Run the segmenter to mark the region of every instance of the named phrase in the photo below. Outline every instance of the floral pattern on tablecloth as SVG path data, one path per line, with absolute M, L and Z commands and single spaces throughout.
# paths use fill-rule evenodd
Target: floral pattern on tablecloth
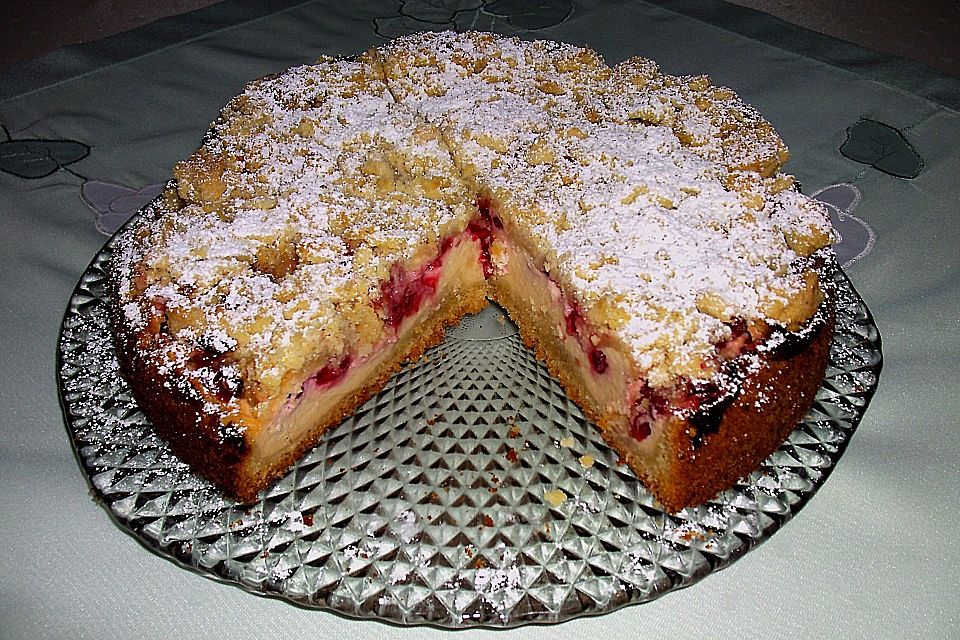
M 4 139 L 0 144 L 0 171 L 25 179 L 41 179 L 63 170 L 83 178 L 68 167 L 84 158 L 90 153 L 90 146 L 76 140 L 31 138 L 13 139 L 6 127 L 0 124 L 0 131 Z
M 917 177 L 923 169 L 924 165 L 923 159 L 910 143 L 901 131 L 885 123 L 862 117 L 859 121 L 846 129 L 847 138 L 840 148 L 840 153 L 851 160 L 871 166 L 884 173 L 900 178 L 912 179 Z
M 568 20 L 576 7 L 572 0 L 399 0 L 393 14 L 374 18 L 374 28 L 376 33 L 386 38 L 393 38 L 417 32 L 450 30 L 457 31 L 475 30 L 496 32 L 508 35 L 519 35 L 554 26 Z
M 114 233 L 135 214 L 161 193 L 164 187 L 163 182 L 149 184 L 139 189 L 101 180 L 88 180 L 81 186 L 81 199 L 96 213 L 95 222 L 98 231 L 109 236 Z
M 866 222 L 851 213 L 861 200 L 862 196 L 858 188 L 851 184 L 844 183 L 824 187 L 811 195 L 826 205 L 829 211 L 832 224 L 837 237 L 833 245 L 838 261 L 843 267 L 847 267 L 866 255 L 872 250 L 875 240 L 874 232 Z

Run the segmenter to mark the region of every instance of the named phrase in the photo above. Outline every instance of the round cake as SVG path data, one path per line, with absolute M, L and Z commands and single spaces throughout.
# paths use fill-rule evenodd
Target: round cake
M 700 503 L 735 483 L 775 450 L 807 411 L 824 373 L 832 331 L 830 223 L 824 207 L 799 192 L 791 176 L 779 173 L 788 153 L 772 126 L 728 89 L 712 86 L 708 78 L 664 76 L 650 60 L 635 58 L 610 67 L 593 51 L 563 43 L 519 40 L 481 33 L 430 33 L 401 38 L 350 59 L 326 59 L 251 83 L 222 110 L 197 152 L 174 168 L 174 179 L 119 240 L 111 268 L 114 329 L 120 360 L 140 406 L 175 453 L 236 500 L 250 501 L 330 429 L 383 386 L 395 370 L 443 338 L 443 329 L 494 300 L 516 321 L 522 337 L 664 507 L 672 512 Z

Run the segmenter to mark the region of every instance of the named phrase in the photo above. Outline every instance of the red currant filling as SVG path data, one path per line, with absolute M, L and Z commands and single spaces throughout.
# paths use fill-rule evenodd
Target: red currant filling
M 564 317 L 566 334 L 576 339 L 587 356 L 593 371 L 598 374 L 603 374 L 608 370 L 609 366 L 606 356 L 603 351 L 594 345 L 595 334 L 591 332 L 582 314 L 577 306 L 565 297 L 565 306 Z
M 630 426 L 630 434 L 636 441 L 642 441 L 651 435 L 650 417 L 640 413 L 636 413 L 631 417 Z
M 481 250 L 479 258 L 485 278 L 491 277 L 494 271 L 491 256 L 490 248 L 494 238 L 495 229 L 503 229 L 501 218 L 491 212 L 490 201 L 486 199 L 480 199 L 477 203 L 479 217 L 468 225 L 467 231 L 473 239 L 479 243 Z
M 717 344 L 716 350 L 719 356 L 724 359 L 734 359 L 742 354 L 755 349 L 757 345 L 755 343 L 752 336 L 748 330 L 745 322 L 741 319 L 735 319 L 730 322 L 726 323 L 731 332 L 731 337 Z
M 424 267 L 416 271 L 406 271 L 397 265 L 392 269 L 390 278 L 381 284 L 381 295 L 377 304 L 384 311 L 386 324 L 395 330 L 399 327 L 403 320 L 416 314 L 425 300 L 435 294 L 441 276 L 444 259 L 454 244 L 454 238 L 447 238 L 443 242 L 436 258 Z M 503 225 L 499 217 L 491 213 L 489 201 L 482 200 L 478 202 L 479 217 L 467 225 L 466 234 L 480 245 L 479 260 L 485 277 L 489 278 L 493 273 L 493 266 L 490 254 L 490 248 L 494 239 L 495 229 L 502 229 Z
M 405 271 L 398 265 L 394 265 L 390 278 L 382 283 L 380 297 L 377 304 L 385 313 L 385 323 L 395 331 L 405 318 L 412 316 L 420 309 L 424 299 L 434 294 L 441 276 L 443 262 L 453 243 L 451 239 L 446 239 L 442 244 L 438 257 L 416 272 Z
M 726 411 L 738 395 L 739 391 L 739 384 L 733 389 L 724 389 L 712 382 L 694 384 L 693 391 L 686 395 L 694 406 L 688 410 L 688 420 L 695 430 L 692 443 L 695 448 L 700 446 L 706 436 L 719 430 L 722 421 Z
M 197 347 L 188 358 L 188 365 L 195 370 L 206 369 L 212 372 L 212 391 L 220 401 L 226 402 L 241 395 L 243 390 L 243 380 L 238 369 L 226 361 L 226 357 L 231 350 L 221 343 L 201 339 L 197 342 Z
M 340 380 L 345 374 L 349 368 L 352 361 L 352 355 L 348 354 L 338 362 L 328 364 L 322 368 L 309 379 L 319 387 L 331 385 Z
M 650 435 L 652 425 L 669 414 L 686 419 L 694 429 L 691 445 L 695 448 L 701 446 L 706 436 L 718 430 L 727 409 L 739 395 L 743 363 L 735 358 L 724 361 L 721 371 L 715 379 L 707 381 L 685 382 L 673 391 L 665 392 L 654 390 L 644 383 L 637 392 L 630 423 L 630 434 L 639 441 Z M 746 329 L 739 331 L 735 329 L 733 337 L 717 347 L 719 353 L 729 352 L 735 346 L 737 356 L 756 348 Z
M 667 398 L 662 394 L 647 385 L 643 384 L 637 392 L 630 421 L 630 435 L 639 442 L 651 436 L 653 424 L 668 412 L 670 404 Z
M 602 350 L 593 348 L 588 354 L 592 369 L 598 374 L 602 374 L 606 372 L 608 368 L 608 365 L 606 357 Z

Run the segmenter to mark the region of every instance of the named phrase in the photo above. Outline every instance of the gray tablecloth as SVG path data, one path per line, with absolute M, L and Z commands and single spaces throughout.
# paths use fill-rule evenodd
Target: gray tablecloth
M 723 14 L 721 3 L 551 1 L 532 12 L 517 2 L 317 2 L 225 3 L 93 45 L 64 49 L 0 75 L 0 206 L 2 217 L 0 305 L 0 636 L 94 638 L 158 637 L 439 637 L 444 631 L 351 620 L 265 598 L 202 577 L 153 554 L 117 527 L 93 499 L 73 453 L 57 399 L 55 356 L 60 319 L 78 276 L 112 231 L 170 175 L 171 164 L 193 151 L 214 114 L 246 81 L 327 54 L 352 54 L 408 31 L 442 27 L 487 29 L 593 46 L 613 63 L 636 53 L 656 59 L 669 74 L 708 73 L 715 83 L 732 87 L 774 122 L 793 153 L 788 167 L 806 190 L 830 202 L 844 238 L 847 273 L 875 316 L 883 338 L 885 365 L 878 393 L 835 472 L 807 507 L 770 540 L 724 571 L 651 603 L 549 627 L 524 627 L 505 633 L 522 638 L 622 636 L 626 637 L 945 638 L 960 636 L 960 566 L 954 549 L 960 529 L 957 418 L 960 408 L 958 312 L 960 308 L 960 121 L 957 81 L 892 61 L 747 13 Z M 465 631 L 467 637 L 493 636 L 494 631 Z

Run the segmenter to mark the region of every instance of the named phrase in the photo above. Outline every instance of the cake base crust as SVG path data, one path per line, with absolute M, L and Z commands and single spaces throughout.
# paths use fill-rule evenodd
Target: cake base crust
M 150 336 L 115 332 L 117 350 L 123 374 L 130 383 L 141 409 L 150 419 L 155 429 L 170 444 L 172 451 L 199 474 L 240 502 L 252 502 L 263 488 L 281 477 L 293 463 L 318 443 L 327 430 L 343 421 L 358 407 L 381 390 L 393 374 L 399 371 L 405 362 L 418 360 L 425 350 L 441 342 L 446 327 L 455 325 L 466 315 L 479 312 L 488 304 L 484 288 L 458 288 L 444 298 L 438 310 L 422 321 L 392 346 L 392 352 L 360 388 L 347 395 L 331 409 L 289 453 L 265 465 L 255 463 L 248 432 L 231 433 L 222 429 L 216 417 L 204 412 L 200 401 L 168 384 L 153 360 L 142 355 L 146 352 L 137 340 L 149 340 Z

